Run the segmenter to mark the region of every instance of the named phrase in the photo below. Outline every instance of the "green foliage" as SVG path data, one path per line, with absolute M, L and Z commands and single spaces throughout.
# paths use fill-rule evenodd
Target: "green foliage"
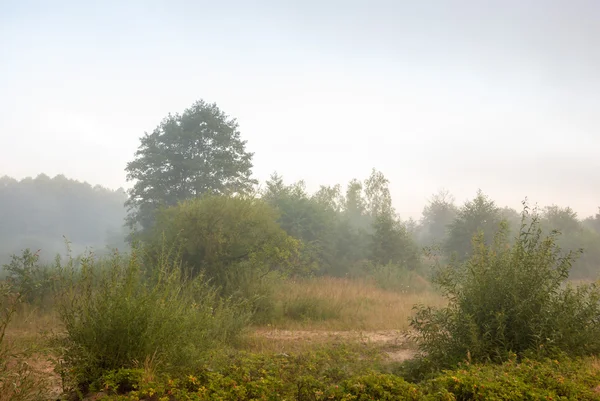
M 513 352 L 520 357 L 527 355 L 547 355 L 562 351 L 572 355 L 587 355 L 600 352 L 600 290 L 594 284 L 574 287 L 564 287 L 577 252 L 562 253 L 556 243 L 557 233 L 543 237 L 538 218 L 534 213 L 528 226 L 525 222 L 529 217 L 527 207 L 523 213 L 523 224 L 515 244 L 510 246 L 505 225 L 497 234 L 493 244 L 487 246 L 481 233 L 475 237 L 472 256 L 462 264 L 453 263 L 440 269 L 434 279 L 448 299 L 448 306 L 440 309 L 420 306 L 411 322 L 417 333 L 416 339 L 422 353 L 421 362 L 433 368 L 448 367 L 464 360 L 476 362 L 506 361 Z
M 472 237 L 479 232 L 483 233 L 483 241 L 488 244 L 492 242 L 496 231 L 501 220 L 500 215 L 500 210 L 492 200 L 491 200 L 479 190 L 476 196 L 473 200 L 467 202 L 459 209 L 456 217 L 448 228 L 448 235 L 444 247 L 447 255 L 454 255 L 460 260 L 464 260 L 468 258 L 472 249 L 471 244 Z
M 259 302 L 261 297 L 267 296 L 269 291 L 268 283 L 278 275 L 290 272 L 297 258 L 299 243 L 278 226 L 276 213 L 271 207 L 261 200 L 248 197 L 206 196 L 201 198 L 185 201 L 176 206 L 162 210 L 158 215 L 153 239 L 151 245 L 157 251 L 164 238 L 168 244 L 177 244 L 181 246 L 181 257 L 186 266 L 190 268 L 193 274 L 203 273 L 218 288 L 223 296 L 233 295 Z
M 583 223 L 585 226 L 587 228 L 599 235 L 600 235 L 600 206 L 598 209 L 598 213 L 585 219 L 584 219 Z
M 97 260 L 90 256 L 81 260 L 81 278 L 73 281 L 63 297 L 60 307 L 60 316 L 65 328 L 66 338 L 59 338 L 64 369 L 62 373 L 66 382 L 84 390 L 96 383 L 106 372 L 122 368 L 132 368 L 136 363 L 143 363 L 149 360 L 163 371 L 177 371 L 200 363 L 208 351 L 234 340 L 247 323 L 249 316 L 244 306 L 220 298 L 215 290 L 200 275 L 193 278 L 184 276 L 180 265 L 167 263 L 168 258 L 164 257 L 149 270 L 142 267 L 140 251 L 135 248 L 129 256 L 115 255 L 107 260 Z
M 376 217 L 373 225 L 374 233 L 372 234 L 370 248 L 371 251 L 370 260 L 377 264 L 394 264 L 402 266 L 410 270 L 418 269 L 420 264 L 420 252 L 416 244 L 407 232 L 406 227 L 392 216 L 384 214 Z
M 13 284 L 24 297 L 25 301 L 30 304 L 34 304 L 41 307 L 47 307 L 52 301 L 55 294 L 59 291 L 63 282 L 63 270 L 61 264 L 60 258 L 58 254 L 53 265 L 40 263 L 39 258 L 39 252 L 33 253 L 29 249 L 25 249 L 20 256 L 12 255 L 12 259 L 10 263 L 3 266 L 3 267 Z
M 529 360 L 518 362 L 513 359 L 501 365 L 465 365 L 453 370 L 443 372 L 436 377 L 418 384 L 411 384 L 397 376 L 378 371 L 376 366 L 357 363 L 358 355 L 346 352 L 342 349 L 294 356 L 290 355 L 260 355 L 242 354 L 229 359 L 225 364 L 217 368 L 205 368 L 187 376 L 174 378 L 162 377 L 144 381 L 145 371 L 125 371 L 111 373 L 105 380 L 105 389 L 109 394 L 107 400 L 173 399 L 195 401 L 295 400 L 304 401 L 326 400 L 343 401 L 404 401 L 505 400 L 510 401 L 533 400 L 600 400 L 600 395 L 596 387 L 600 378 L 600 372 L 592 361 L 567 359 L 535 361 Z M 133 392 L 121 390 L 133 386 Z M 137 377 L 137 383 L 131 383 Z
M 218 108 L 216 104 L 199 100 L 181 114 L 168 115 L 152 133 L 143 136 L 133 161 L 128 163 L 126 169 L 128 181 L 135 181 L 134 186 L 130 189 L 127 204 L 130 210 L 128 221 L 132 228 L 140 225 L 145 230 L 151 228 L 156 210 L 161 206 L 173 206 L 184 200 L 201 196 L 208 193 L 217 194 L 248 193 L 256 181 L 251 178 L 252 158 L 253 154 L 245 150 L 246 141 L 241 140 L 238 123 Z
M 572 277 L 577 278 L 598 278 L 600 259 L 600 235 L 589 228 L 579 221 L 575 212 L 569 207 L 562 208 L 557 206 L 550 206 L 545 208 L 542 215 L 541 224 L 543 230 L 546 234 L 556 229 L 562 235 L 557 239 L 557 243 L 564 249 L 584 249 L 583 255 L 575 261 L 573 268 Z
M 447 239 L 448 229 L 449 225 L 453 222 L 456 217 L 458 210 L 454 202 L 454 197 L 446 190 L 442 190 L 432 196 L 424 208 L 422 213 L 421 228 L 419 235 L 419 242 L 429 246 L 444 243 Z
M 600 400 L 600 393 L 596 387 L 600 379 L 600 370 L 592 368 L 586 360 L 571 360 L 567 359 L 535 361 L 526 359 L 519 364 L 514 358 L 501 365 L 466 365 L 454 371 L 448 371 L 424 385 L 425 392 L 431 395 L 426 399 L 437 400 L 566 400 Z
M 369 367 L 374 366 L 373 362 L 365 360 L 366 355 L 362 355 L 344 346 L 335 348 L 319 350 L 297 355 L 277 354 L 258 355 L 239 352 L 218 357 L 212 365 L 206 365 L 189 375 L 146 382 L 141 381 L 135 386 L 136 390 L 125 396 L 116 396 L 111 399 L 136 400 L 151 396 L 159 398 L 167 395 L 178 400 L 282 400 L 286 399 L 305 400 L 350 400 L 355 398 L 336 398 L 344 395 L 346 385 L 349 389 L 348 394 L 374 395 L 383 393 L 398 394 L 400 389 L 412 386 L 393 376 L 377 377 L 370 373 Z M 114 394 L 119 387 L 129 382 L 136 374 L 128 371 L 125 375 L 111 374 L 107 383 L 108 391 Z M 137 372 L 138 377 L 143 376 L 143 372 Z M 116 378 L 123 378 L 121 384 Z
M 279 223 L 288 234 L 302 241 L 303 245 L 302 262 L 314 267 L 317 274 L 341 276 L 348 274 L 356 264 L 369 260 L 379 263 L 389 263 L 404 264 L 410 268 L 417 268 L 419 264 L 419 251 L 403 223 L 398 219 L 392 206 L 388 180 L 380 172 L 373 170 L 369 178 L 363 182 L 352 180 L 349 184 L 344 197 L 339 186 L 329 187 L 323 186 L 311 197 L 306 192 L 302 181 L 287 187 L 280 176 L 274 174 L 268 182 L 261 197 L 280 212 Z
M 307 272 L 318 270 L 324 271 L 331 270 L 331 266 L 336 263 L 334 252 L 334 238 L 337 220 L 337 215 L 335 211 L 335 200 L 330 197 L 334 194 L 328 194 L 324 191 L 311 198 L 306 192 L 302 181 L 289 186 L 284 185 L 282 178 L 274 173 L 268 182 L 261 198 L 279 212 L 277 221 L 283 230 L 293 237 L 302 241 L 302 263 L 308 267 Z

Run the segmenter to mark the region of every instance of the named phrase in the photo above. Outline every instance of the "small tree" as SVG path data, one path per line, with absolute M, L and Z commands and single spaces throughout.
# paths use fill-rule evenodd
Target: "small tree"
M 374 232 L 371 238 L 371 253 L 370 257 L 373 262 L 380 265 L 394 264 L 412 270 L 417 269 L 420 264 L 420 254 L 419 250 L 403 224 L 389 215 L 381 215 L 376 217 L 373 226 Z
M 133 228 L 140 224 L 144 230 L 151 227 L 156 210 L 162 206 L 174 206 L 180 201 L 209 193 L 220 194 L 247 193 L 257 181 L 251 179 L 252 158 L 253 154 L 245 151 L 246 142 L 241 140 L 238 124 L 235 119 L 230 118 L 214 104 L 199 100 L 181 114 L 168 115 L 151 134 L 145 134 L 135 155 L 135 159 L 126 165 L 127 181 L 135 181 L 134 185 L 129 191 L 129 198 L 125 204 L 129 209 L 128 224 Z
M 459 210 L 455 219 L 448 227 L 448 235 L 445 244 L 445 250 L 448 255 L 454 255 L 460 260 L 464 260 L 468 257 L 471 250 L 471 241 L 473 236 L 479 232 L 483 234 L 482 240 L 488 244 L 492 242 L 495 233 L 501 220 L 500 213 L 500 209 L 480 190 L 478 190 L 476 197 L 472 200 L 465 203 Z
M 456 217 L 458 210 L 454 202 L 454 198 L 447 190 L 442 190 L 432 196 L 423 210 L 421 224 L 422 229 L 421 236 L 423 243 L 429 245 L 441 243 L 447 239 L 448 226 L 453 222 Z

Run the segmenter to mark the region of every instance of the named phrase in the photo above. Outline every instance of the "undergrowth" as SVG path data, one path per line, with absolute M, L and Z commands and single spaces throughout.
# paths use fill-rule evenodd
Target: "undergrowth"
M 99 260 L 90 255 L 81 259 L 81 274 L 62 296 L 59 311 L 65 330 L 64 336 L 58 338 L 60 355 L 63 361 L 61 372 L 66 383 L 73 390 L 84 393 L 98 384 L 98 380 L 108 371 L 138 366 L 145 363 L 164 372 L 177 372 L 202 363 L 207 352 L 234 342 L 248 322 L 250 314 L 243 302 L 234 303 L 219 296 L 216 289 L 211 286 L 199 275 L 192 278 L 185 275 L 180 265 L 169 263 L 170 257 L 159 258 L 156 264 L 150 268 L 142 266 L 140 249 L 133 249 L 130 255 L 124 256 L 117 254 L 108 259 Z
M 482 363 L 500 363 L 509 359 L 514 353 L 519 358 L 529 357 L 538 358 L 564 353 L 572 356 L 595 355 L 600 352 L 600 288 L 593 283 L 576 287 L 565 285 L 578 251 L 563 252 L 556 243 L 558 232 L 543 237 L 537 215 L 530 216 L 526 207 L 520 232 L 514 244 L 510 244 L 504 226 L 498 233 L 493 244 L 486 246 L 481 235 L 474 238 L 472 257 L 462 264 L 452 263 L 440 269 L 434 279 L 448 301 L 447 307 L 418 306 L 411 322 L 421 354 L 414 367 L 421 375 L 444 368 L 452 367 L 462 361 Z
M 600 400 L 600 393 L 597 388 L 600 376 L 595 360 L 589 359 L 570 360 L 566 358 L 537 361 L 526 359 L 520 362 L 513 358 L 500 365 L 465 365 L 439 374 L 434 378 L 415 384 L 410 383 L 398 376 L 380 371 L 375 365 L 359 361 L 357 355 L 349 354 L 343 348 L 321 353 L 312 353 L 301 356 L 283 355 L 260 355 L 238 354 L 229 358 L 224 365 L 218 368 L 204 368 L 176 378 L 168 376 L 150 377 L 142 370 L 123 370 L 107 373 L 103 378 L 104 391 L 108 394 L 107 400 L 265 400 L 296 400 L 303 401 L 326 400 L 415 400 L 466 401 L 477 400 Z

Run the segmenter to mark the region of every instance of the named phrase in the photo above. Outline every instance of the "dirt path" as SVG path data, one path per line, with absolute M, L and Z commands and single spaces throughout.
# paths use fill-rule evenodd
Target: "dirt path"
M 388 356 L 393 361 L 402 361 L 413 358 L 416 352 L 410 345 L 407 333 L 394 330 L 368 331 L 328 331 L 306 330 L 259 329 L 255 333 L 264 338 L 275 340 L 298 341 L 298 342 L 309 341 L 337 341 L 360 342 L 366 344 L 375 345 L 381 348 Z

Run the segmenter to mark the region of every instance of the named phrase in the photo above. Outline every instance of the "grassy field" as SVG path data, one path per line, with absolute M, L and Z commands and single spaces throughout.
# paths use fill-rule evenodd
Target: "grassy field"
M 421 276 L 413 275 L 404 285 L 396 289 L 384 289 L 374 280 L 324 277 L 284 281 L 275 288 L 273 322 L 250 327 L 239 342 L 215 357 L 214 361 L 220 374 L 210 372 L 189 374 L 184 381 L 172 380 L 156 375 L 151 360 L 140 364 L 140 368 L 107 376 L 105 389 L 84 399 L 142 400 L 283 399 L 293 400 L 348 399 L 385 399 L 389 400 L 422 399 L 484 399 L 487 390 L 493 399 L 506 388 L 511 388 L 502 399 L 518 399 L 539 393 L 540 399 L 565 394 L 565 399 L 600 399 L 600 372 L 600 363 L 597 358 L 587 358 L 574 361 L 523 362 L 496 366 L 483 366 L 474 370 L 466 367 L 431 380 L 412 384 L 405 382 L 394 373 L 401 363 L 414 357 L 415 348 L 406 337 L 414 305 L 443 306 L 446 302 Z M 11 370 L 14 392 L 0 394 L 0 400 L 55 400 L 60 397 L 63 387 L 56 345 L 50 339 L 49 333 L 60 333 L 63 328 L 55 311 L 22 304 L 7 329 L 3 347 L 12 353 L 5 355 L 4 370 Z M 119 395 L 121 383 L 137 382 L 129 396 Z M 369 398 L 346 398 L 357 385 Z M 539 378 L 540 373 L 558 387 L 553 388 Z M 514 374 L 520 382 L 501 382 Z M 243 392 L 230 390 L 231 383 L 244 388 Z M 171 394 L 166 398 L 156 398 L 153 394 Z M 241 372 L 248 372 L 249 377 L 239 376 Z M 550 388 L 541 392 L 540 386 Z
M 276 287 L 274 294 L 275 311 L 272 323 L 251 327 L 235 347 L 236 352 L 249 352 L 254 355 L 269 355 L 281 353 L 305 354 L 321 350 L 330 350 L 340 346 L 374 360 L 379 358 L 400 361 L 411 357 L 413 352 L 405 336 L 413 304 L 441 305 L 444 301 L 422 280 L 420 289 L 395 291 L 380 289 L 373 280 L 323 277 L 317 278 L 285 281 Z M 55 369 L 57 363 L 56 350 L 49 339 L 51 334 L 59 333 L 63 330 L 56 311 L 47 307 L 35 307 L 23 302 L 19 307 L 6 331 L 5 346 L 27 364 L 27 372 L 23 372 L 23 381 L 26 377 L 28 383 L 43 393 L 31 392 L 38 399 L 56 399 L 61 391 L 61 378 Z M 4 398 L 0 394 L 0 401 L 14 397 Z
M 287 281 L 277 289 L 275 296 L 276 302 L 276 319 L 273 324 L 274 328 L 293 330 L 331 330 L 340 331 L 355 330 L 366 331 L 389 330 L 408 330 L 408 319 L 411 315 L 413 305 L 420 304 L 439 306 L 444 302 L 441 296 L 432 290 L 428 285 L 418 290 L 393 291 L 381 289 L 371 280 L 322 277 L 310 279 Z

